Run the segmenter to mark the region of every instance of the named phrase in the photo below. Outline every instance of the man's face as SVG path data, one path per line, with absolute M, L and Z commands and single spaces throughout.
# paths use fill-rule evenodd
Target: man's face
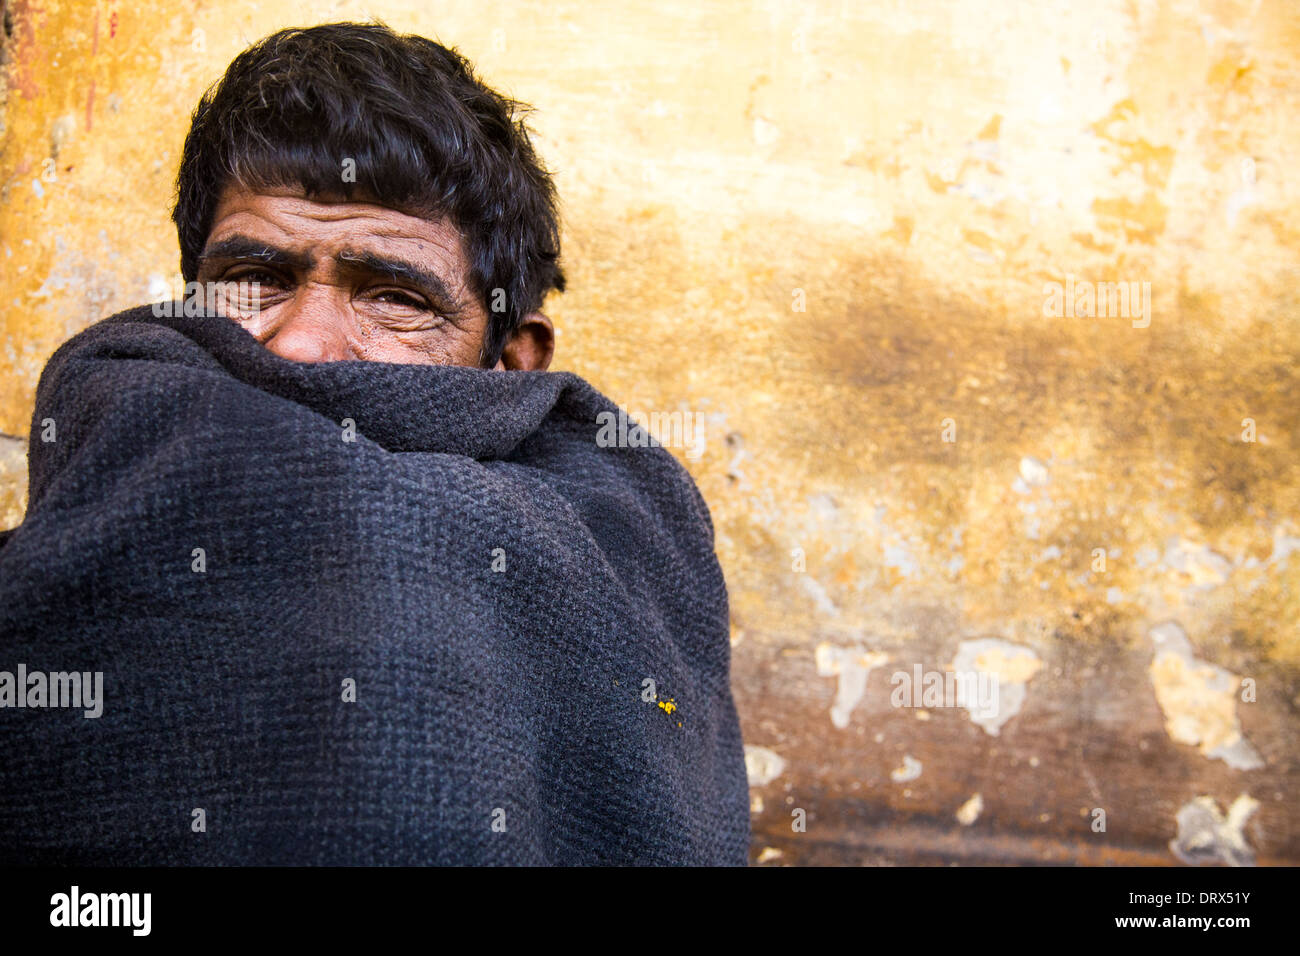
M 298 362 L 357 360 L 411 364 L 480 366 L 489 316 L 469 285 L 469 268 L 460 234 L 448 220 L 431 221 L 367 202 L 311 200 L 292 188 L 251 191 L 229 186 L 222 192 L 199 264 L 199 283 L 259 283 L 259 309 L 241 308 L 234 295 L 227 298 L 226 312 L 276 355 Z M 553 349 L 551 324 L 541 313 L 531 313 L 509 343 L 496 368 L 546 369 Z

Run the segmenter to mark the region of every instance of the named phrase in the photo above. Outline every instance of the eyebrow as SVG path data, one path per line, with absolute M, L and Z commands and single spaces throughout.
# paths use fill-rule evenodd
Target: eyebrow
M 216 259 L 221 260 L 253 260 L 266 264 L 290 268 L 309 269 L 313 261 L 307 256 L 290 252 L 243 236 L 233 236 L 207 245 L 199 257 L 200 262 Z
M 413 285 L 427 294 L 436 310 L 453 315 L 462 312 L 464 307 L 460 299 L 436 272 L 406 260 L 362 250 L 344 248 L 335 255 L 335 261 L 354 271 L 365 270 Z M 315 257 L 290 251 L 244 236 L 236 235 L 215 242 L 207 246 L 199 257 L 200 262 L 211 260 L 252 261 L 288 269 L 309 270 L 315 262 Z
M 434 306 L 441 311 L 455 313 L 462 310 L 460 299 L 454 294 L 442 277 L 435 272 L 411 262 L 362 250 L 345 249 L 338 253 L 335 258 L 338 262 L 388 276 L 394 280 L 406 282 L 423 290 L 434 300 Z

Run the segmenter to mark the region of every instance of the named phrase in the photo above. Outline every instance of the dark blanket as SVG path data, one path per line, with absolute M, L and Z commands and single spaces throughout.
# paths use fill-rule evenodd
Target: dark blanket
M 131 864 L 745 864 L 749 832 L 745 762 L 729 681 L 728 604 L 707 507 L 685 471 L 663 447 L 598 448 L 596 413 L 618 409 L 576 375 L 365 363 L 295 364 L 268 352 L 232 321 L 218 317 L 157 319 L 146 306 L 106 319 L 64 344 L 42 374 L 31 436 L 29 513 L 0 549 L 0 671 L 103 673 L 102 716 L 57 706 L 52 690 L 0 710 L 0 862 Z

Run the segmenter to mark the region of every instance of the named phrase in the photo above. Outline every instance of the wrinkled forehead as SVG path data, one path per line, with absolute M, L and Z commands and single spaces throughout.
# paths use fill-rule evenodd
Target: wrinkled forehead
M 349 199 L 340 195 L 308 197 L 301 189 L 288 186 L 256 188 L 230 184 L 221 191 L 203 253 L 208 256 L 218 246 L 229 246 L 234 239 L 261 241 L 283 250 L 297 250 L 305 255 L 314 250 L 329 252 L 346 248 L 403 249 L 406 254 L 458 268 L 467 266 L 465 238 L 448 218 L 419 215 L 355 196 Z
M 283 217 L 322 221 L 369 220 L 376 229 L 391 231 L 396 227 L 415 235 L 425 231 L 451 232 L 463 238 L 462 232 L 449 215 L 431 206 L 382 200 L 364 189 L 327 192 L 308 190 L 298 184 L 248 184 L 232 180 L 222 185 L 213 212 L 212 225 L 214 229 L 222 219 L 241 213 L 273 213 Z

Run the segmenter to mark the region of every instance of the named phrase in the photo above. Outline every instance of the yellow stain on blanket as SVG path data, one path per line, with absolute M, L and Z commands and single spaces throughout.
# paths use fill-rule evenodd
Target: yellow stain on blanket
M 657 702 L 658 707 L 670 716 L 678 709 L 675 699 L 670 699 Z M 682 723 L 677 720 L 677 726 L 681 727 Z

